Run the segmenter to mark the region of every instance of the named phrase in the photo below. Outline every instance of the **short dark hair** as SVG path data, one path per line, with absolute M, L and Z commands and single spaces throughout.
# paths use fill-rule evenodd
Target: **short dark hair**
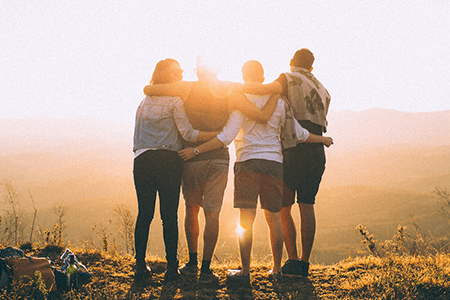
M 295 52 L 293 59 L 292 60 L 292 66 L 294 67 L 298 67 L 302 68 L 309 69 L 312 67 L 314 60 L 315 59 L 313 54 L 310 50 L 306 48 L 303 48 Z
M 246 62 L 245 62 L 242 67 L 242 74 L 245 82 L 246 78 L 247 79 L 254 82 L 254 81 L 258 82 L 265 77 L 264 76 L 264 70 L 260 62 L 259 62 L 255 60 L 250 60 Z

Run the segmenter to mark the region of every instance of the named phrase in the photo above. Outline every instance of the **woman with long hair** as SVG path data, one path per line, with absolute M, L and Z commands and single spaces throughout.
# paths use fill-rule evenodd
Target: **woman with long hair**
M 133 173 L 138 203 L 138 213 L 135 230 L 136 267 L 135 274 L 137 279 L 151 275 L 151 269 L 147 267 L 145 261 L 150 225 L 154 217 L 156 198 L 156 194 L 159 193 L 160 205 L 160 213 L 163 225 L 163 237 L 165 245 L 167 268 L 165 275 L 165 280 L 175 280 L 179 277 L 177 252 L 178 240 L 178 212 L 182 167 L 182 161 L 177 152 L 182 149 L 183 139 L 190 142 L 206 141 L 214 137 L 218 132 L 203 132 L 193 129 L 184 111 L 182 100 L 178 97 L 152 97 L 146 96 L 137 109 L 134 136 L 134 162 Z M 182 80 L 182 71 L 178 62 L 173 59 L 167 59 L 160 61 L 156 66 L 150 84 L 170 83 Z

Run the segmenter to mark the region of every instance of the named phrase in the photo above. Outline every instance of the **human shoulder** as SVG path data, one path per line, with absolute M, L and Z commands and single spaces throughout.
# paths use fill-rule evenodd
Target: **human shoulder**
M 145 101 L 149 104 L 155 106 L 163 107 L 167 107 L 171 109 L 173 109 L 177 107 L 182 107 L 183 105 L 183 101 L 181 97 L 177 96 L 147 96 Z

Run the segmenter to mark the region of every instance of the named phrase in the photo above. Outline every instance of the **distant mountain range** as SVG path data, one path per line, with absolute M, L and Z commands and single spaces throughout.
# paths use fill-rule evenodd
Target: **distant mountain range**
M 395 144 L 424 145 L 430 146 L 449 145 L 450 129 L 450 110 L 433 112 L 426 112 L 412 113 L 393 110 L 375 108 L 359 112 L 349 111 L 330 111 L 328 117 L 329 125 L 328 134 L 335 139 L 335 148 L 349 150 L 367 146 L 383 146 Z M 49 151 L 63 147 L 67 149 L 67 145 L 90 149 L 106 146 L 104 145 L 128 147 L 131 152 L 134 124 L 109 122 L 91 117 L 87 117 L 72 119 L 65 119 L 45 117 L 32 117 L 16 119 L 0 119 L 0 139 L 3 141 L 0 146 L 0 154 L 35 152 L 37 150 Z
M 334 137 L 337 146 L 336 148 L 348 150 L 363 147 L 384 146 L 397 144 L 429 146 L 446 145 L 450 144 L 450 110 L 433 112 L 426 112 L 412 113 L 393 110 L 381 109 L 372 109 L 359 112 L 347 111 L 331 111 L 328 116 L 329 128 L 329 135 Z
M 317 210 L 319 226 L 315 259 L 328 263 L 340 259 L 360 246 L 354 229 L 360 222 L 372 225 L 384 235 L 392 230 L 400 223 L 406 226 L 410 215 L 419 216 L 429 228 L 442 228 L 432 222 L 437 222 L 436 213 L 440 205 L 431 193 L 435 187 L 450 188 L 450 110 L 424 113 L 411 113 L 382 109 L 372 109 L 360 112 L 344 111 L 330 111 L 328 135 L 333 137 L 335 144 L 327 150 L 327 167 L 318 197 Z M 42 214 L 41 221 L 51 227 L 52 217 L 48 207 L 61 201 L 70 208 L 67 217 L 69 239 L 93 239 L 92 227 L 93 223 L 107 222 L 112 216 L 113 209 L 119 204 L 129 205 L 134 213 L 137 206 L 132 176 L 132 144 L 134 124 L 108 122 L 89 117 L 73 119 L 63 119 L 43 117 L 0 120 L 0 180 L 12 180 L 20 193 L 25 207 L 29 207 L 28 190 L 30 190 Z M 235 220 L 236 214 L 232 207 L 233 183 L 231 168 L 222 217 Z M 222 224 L 223 230 L 218 253 L 228 251 L 235 241 L 229 242 L 225 237 L 233 235 L 230 222 Z M 261 221 L 258 226 L 264 231 L 265 225 Z M 159 222 L 151 227 L 160 228 Z M 180 219 L 183 212 L 180 206 Z M 158 228 L 156 236 L 161 235 Z

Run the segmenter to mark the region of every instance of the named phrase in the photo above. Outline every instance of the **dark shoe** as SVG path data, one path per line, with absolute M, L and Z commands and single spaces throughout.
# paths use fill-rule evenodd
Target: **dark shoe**
M 169 268 L 171 269 L 167 269 L 164 276 L 164 280 L 167 281 L 175 281 L 179 279 L 180 278 L 180 274 L 178 268 Z
M 245 285 L 250 285 L 250 276 L 249 274 L 245 275 L 241 275 L 241 270 L 228 270 L 227 273 L 227 281 L 231 283 L 237 283 Z
M 196 265 L 183 265 L 179 270 L 182 275 L 189 276 L 197 276 L 198 272 L 198 266 Z
M 206 284 L 215 284 L 219 283 L 219 275 L 218 275 L 211 270 L 207 270 L 209 271 L 202 271 L 199 278 L 199 283 Z
M 152 269 L 144 264 L 136 264 L 135 274 L 135 278 L 137 279 L 148 278 L 146 277 L 151 277 L 152 273 Z
M 288 259 L 285 263 L 282 268 L 281 272 L 283 276 L 290 277 L 306 277 L 308 276 L 309 268 L 309 264 L 310 263 L 299 260 L 292 260 Z
M 273 270 L 273 269 L 269 271 L 269 275 L 268 276 L 270 280 L 281 280 L 282 278 L 282 274 L 280 273 L 274 273 Z

